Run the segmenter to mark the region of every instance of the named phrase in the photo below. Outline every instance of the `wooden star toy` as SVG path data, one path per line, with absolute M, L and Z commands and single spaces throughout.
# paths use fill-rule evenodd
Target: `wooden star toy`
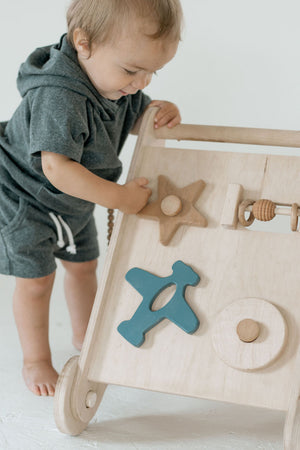
M 157 200 L 145 206 L 138 214 L 139 216 L 159 221 L 160 229 L 160 242 L 164 245 L 168 245 L 180 225 L 186 225 L 203 227 L 207 227 L 207 221 L 193 205 L 205 187 L 205 182 L 200 180 L 182 188 L 177 188 L 166 176 L 158 175 L 158 196 Z

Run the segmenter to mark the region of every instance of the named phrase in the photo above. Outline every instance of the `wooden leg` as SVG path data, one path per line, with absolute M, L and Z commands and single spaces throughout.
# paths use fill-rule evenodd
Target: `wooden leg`
M 291 403 L 286 417 L 284 429 L 284 450 L 296 450 L 300 448 L 300 404 L 299 395 L 294 397 L 294 401 Z
M 90 383 L 81 376 L 78 363 L 79 356 L 74 356 L 66 363 L 59 377 L 56 387 L 54 403 L 54 414 L 57 427 L 63 433 L 71 435 L 78 435 L 87 427 L 89 422 L 96 412 L 105 390 L 106 386 L 98 383 Z
M 284 428 L 284 450 L 298 450 L 300 447 L 300 350 L 299 348 L 296 363 L 295 380 L 295 384 L 291 394 L 289 408 L 287 412 Z

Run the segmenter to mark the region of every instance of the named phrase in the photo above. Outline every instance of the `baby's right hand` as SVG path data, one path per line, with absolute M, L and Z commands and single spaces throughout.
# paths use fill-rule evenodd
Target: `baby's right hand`
M 152 193 L 151 189 L 146 187 L 148 180 L 143 177 L 139 177 L 141 178 L 136 178 L 122 186 L 123 188 L 123 193 L 122 204 L 119 208 L 119 210 L 127 214 L 136 214 L 147 204 L 148 200 Z

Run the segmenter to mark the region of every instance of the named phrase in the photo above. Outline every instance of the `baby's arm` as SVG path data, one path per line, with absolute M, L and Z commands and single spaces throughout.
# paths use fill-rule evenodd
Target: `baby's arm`
M 64 155 L 43 151 L 41 155 L 43 172 L 48 179 L 58 190 L 75 197 L 112 209 L 118 209 L 123 212 L 129 214 L 135 214 L 141 210 L 146 204 L 151 194 L 151 190 L 146 187 L 148 180 L 142 177 L 134 179 L 124 185 L 120 185 L 97 176 L 91 172 L 79 163 L 70 159 Z

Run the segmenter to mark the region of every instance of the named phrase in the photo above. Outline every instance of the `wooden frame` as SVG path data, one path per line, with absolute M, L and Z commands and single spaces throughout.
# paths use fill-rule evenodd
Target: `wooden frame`
M 298 157 L 163 148 L 163 139 L 186 139 L 300 147 L 300 131 L 267 130 L 181 125 L 172 130 L 154 130 L 153 122 L 156 109 L 152 108 L 145 112 L 128 176 L 129 180 L 139 175 L 148 176 L 155 200 L 157 175 L 161 174 L 170 177 L 181 187 L 203 178 L 207 185 L 195 205 L 208 220 L 207 228 L 181 226 L 167 247 L 159 244 L 158 223 L 135 216 L 128 216 L 118 213 L 88 329 L 80 357 L 74 357 L 65 365 L 58 382 L 55 399 L 55 417 L 58 428 L 64 433 L 76 435 L 85 429 L 98 407 L 107 384 L 116 384 L 287 411 L 285 450 L 296 450 L 299 446 L 299 365 L 297 361 L 300 321 L 299 306 L 300 286 L 296 269 L 300 252 L 300 233 L 283 234 L 248 230 L 238 224 L 231 212 L 225 216 L 236 224 L 232 227 L 221 227 L 228 185 L 234 183 L 244 188 L 236 191 L 235 198 L 267 198 L 281 204 L 300 203 L 300 161 Z M 172 265 L 179 258 L 196 270 L 201 279 L 199 286 L 186 289 L 187 301 L 200 320 L 200 328 L 191 336 L 167 321 L 162 322 L 148 333 L 144 344 L 139 348 L 132 346 L 116 330 L 121 321 L 130 318 L 142 301 L 141 296 L 125 279 L 126 273 L 133 267 L 138 267 L 164 278 L 170 274 Z M 263 332 L 254 343 L 245 343 L 239 347 L 243 353 L 243 345 L 254 345 L 258 353 L 265 339 L 279 340 L 279 352 L 275 359 L 256 369 L 254 359 L 247 370 L 230 366 L 219 357 L 222 348 L 215 349 L 213 335 L 216 322 L 226 308 L 233 304 L 234 317 L 242 317 L 235 306 L 243 304 L 240 299 L 246 299 L 255 306 L 251 311 L 254 315 L 257 309 Z M 285 324 L 279 337 L 273 322 L 269 323 L 259 305 L 266 303 L 270 307 L 281 324 Z
M 181 124 L 172 129 L 165 127 L 154 131 L 155 138 L 163 139 L 186 140 L 212 142 L 236 143 L 258 145 L 271 146 L 294 147 L 299 148 L 300 135 L 300 131 L 250 128 L 236 127 L 228 127 Z

